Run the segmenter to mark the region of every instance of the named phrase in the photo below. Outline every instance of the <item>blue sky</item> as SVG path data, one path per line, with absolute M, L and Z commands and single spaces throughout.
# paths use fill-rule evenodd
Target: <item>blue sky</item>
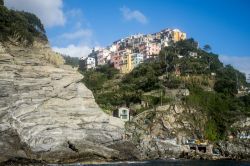
M 210 44 L 213 52 L 218 53 L 225 63 L 231 63 L 242 71 L 250 73 L 250 41 L 250 0 L 42 0 L 8 0 L 6 2 L 8 7 L 22 10 L 31 11 L 38 15 L 45 24 L 50 43 L 55 50 L 75 56 L 86 56 L 93 46 L 106 46 L 118 39 L 136 33 L 151 33 L 159 31 L 165 28 L 178 28 L 187 33 L 188 37 L 192 37 L 198 41 L 201 47 L 205 44 Z

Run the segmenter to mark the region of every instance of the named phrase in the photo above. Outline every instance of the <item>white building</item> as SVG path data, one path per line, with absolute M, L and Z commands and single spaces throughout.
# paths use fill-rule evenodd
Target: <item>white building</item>
M 143 63 L 144 57 L 144 55 L 140 53 L 132 53 L 131 58 L 133 68 L 137 66 L 141 63 Z
M 198 53 L 196 52 L 189 51 L 189 56 L 195 58 L 199 57 L 198 56 Z
M 96 63 L 95 58 L 89 57 L 85 58 L 81 57 L 83 58 L 80 58 L 80 67 L 82 70 L 86 70 L 93 69 L 97 66 L 95 66 Z
M 118 51 L 118 44 L 112 44 L 109 48 L 109 50 L 110 52 L 114 52 Z
M 113 112 L 113 116 L 116 117 L 117 117 L 126 122 L 127 121 L 131 120 L 130 111 L 130 109 L 126 107 L 120 107 L 119 109 Z

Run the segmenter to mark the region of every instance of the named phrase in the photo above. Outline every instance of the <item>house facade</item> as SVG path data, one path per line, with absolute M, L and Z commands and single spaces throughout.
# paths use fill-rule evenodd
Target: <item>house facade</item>
M 172 40 L 175 42 L 182 40 L 185 40 L 186 38 L 186 33 L 182 32 L 178 29 L 173 29 L 172 32 Z
M 133 54 L 129 53 L 124 55 L 123 54 L 122 58 L 121 73 L 125 74 L 131 72 L 133 68 L 132 67 L 132 59 L 131 55 Z
M 121 70 L 122 62 L 122 56 L 118 54 L 120 53 L 117 52 L 115 54 L 114 52 L 111 56 L 111 64 L 113 64 L 113 67 L 119 70 Z
M 93 69 L 96 67 L 96 63 L 95 58 L 91 57 L 86 57 L 88 58 L 80 58 L 80 64 L 79 65 L 82 70 L 86 70 Z
M 97 57 L 97 64 L 100 65 L 104 65 L 108 63 L 110 61 L 111 57 L 111 53 L 108 49 L 104 48 L 102 48 L 98 50 Z
M 113 116 L 116 117 L 120 118 L 122 121 L 126 122 L 131 120 L 132 118 L 130 114 L 130 109 L 126 107 L 121 107 L 119 108 L 113 112 Z
M 140 53 L 133 53 L 131 56 L 132 69 L 136 67 L 140 64 L 143 63 L 144 57 L 144 55 Z
M 155 43 L 149 43 L 147 46 L 147 52 L 148 50 L 147 55 L 151 56 L 149 55 L 156 55 L 160 53 L 161 49 L 160 43 L 159 43 L 153 42 Z

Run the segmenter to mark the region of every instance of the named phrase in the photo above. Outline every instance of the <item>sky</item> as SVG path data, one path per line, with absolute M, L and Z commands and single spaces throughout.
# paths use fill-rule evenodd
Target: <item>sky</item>
M 34 13 L 41 19 L 45 26 L 50 44 L 55 51 L 70 55 L 79 57 L 86 56 L 90 53 L 93 47 L 104 47 L 119 39 L 133 34 L 140 33 L 144 34 L 157 32 L 166 28 L 177 28 L 187 33 L 188 38 L 193 38 L 199 42 L 200 47 L 208 43 L 212 48 L 212 52 L 219 54 L 220 59 L 226 64 L 231 64 L 243 72 L 250 74 L 250 0 L 153 0 L 5 0 L 5 5 L 10 8 L 18 10 L 22 10 Z

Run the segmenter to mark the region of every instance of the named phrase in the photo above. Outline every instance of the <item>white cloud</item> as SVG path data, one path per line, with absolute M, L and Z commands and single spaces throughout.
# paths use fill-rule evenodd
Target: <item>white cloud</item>
M 5 0 L 5 3 L 7 7 L 18 10 L 21 10 L 33 13 L 37 15 L 41 20 L 43 24 L 47 27 L 60 26 L 64 25 L 66 21 L 62 8 L 63 8 L 63 0 Z
M 120 12 L 121 11 L 123 16 L 125 20 L 129 21 L 131 20 L 135 20 L 143 24 L 146 24 L 148 21 L 145 15 L 141 12 L 137 10 L 132 10 L 126 7 L 122 7 L 124 8 L 120 8 Z
M 83 45 L 76 45 L 72 44 L 65 47 L 53 47 L 52 49 L 56 52 L 66 55 L 68 55 L 72 57 L 86 57 L 90 54 L 92 50 L 89 46 Z
M 63 33 L 56 36 L 52 39 L 53 46 L 52 49 L 57 52 L 73 57 L 77 57 L 81 58 L 82 57 L 86 57 L 91 53 L 92 49 L 92 48 L 95 44 L 94 33 L 90 26 L 89 25 L 87 19 L 85 19 L 83 13 L 81 9 L 71 9 L 67 11 L 66 10 L 65 15 L 67 19 L 67 23 L 64 29 Z
M 62 38 L 69 40 L 79 39 L 88 37 L 88 38 L 92 36 L 92 30 L 88 29 L 80 29 L 76 31 L 71 33 L 65 33 L 60 36 Z
M 72 9 L 66 12 L 66 15 L 70 17 L 82 17 L 83 15 L 82 11 L 83 10 L 79 9 L 75 8 L 77 9 Z
M 230 64 L 236 68 L 240 71 L 246 74 L 250 74 L 250 56 L 230 56 L 220 55 L 219 57 L 221 61 L 225 64 Z

